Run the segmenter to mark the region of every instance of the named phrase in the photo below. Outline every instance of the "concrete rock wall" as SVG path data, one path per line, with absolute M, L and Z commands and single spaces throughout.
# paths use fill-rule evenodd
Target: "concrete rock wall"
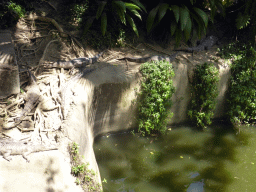
M 7 30 L 0 30 L 0 99 L 8 96 L 12 94 L 16 94 L 20 92 L 19 72 L 18 69 L 15 52 L 13 43 L 12 42 L 11 32 Z
M 95 170 L 98 174 L 98 180 L 100 183 L 100 175 L 93 149 L 93 145 L 94 139 L 97 135 L 109 132 L 125 130 L 136 127 L 136 106 L 133 101 L 136 100 L 136 89 L 139 89 L 139 83 L 140 77 L 138 71 L 140 65 L 133 64 L 128 71 L 123 65 L 110 65 L 99 68 L 79 81 L 70 86 L 75 95 L 73 101 L 74 105 L 71 105 L 65 125 L 66 133 L 70 139 L 76 142 L 80 145 L 80 153 L 85 156 L 85 161 L 90 163 L 91 169 Z M 169 121 L 169 124 L 179 124 L 188 120 L 187 115 L 187 110 L 190 99 L 190 94 L 189 77 L 192 69 L 194 68 L 185 64 L 174 63 L 173 66 L 175 73 L 173 81 L 176 91 L 172 98 L 173 104 L 171 110 L 174 114 L 173 118 Z M 225 109 L 225 94 L 227 89 L 227 85 L 230 74 L 228 66 L 218 66 L 220 73 L 220 80 L 218 88 L 220 93 L 217 99 L 218 103 L 215 112 L 215 117 L 219 118 L 224 115 Z

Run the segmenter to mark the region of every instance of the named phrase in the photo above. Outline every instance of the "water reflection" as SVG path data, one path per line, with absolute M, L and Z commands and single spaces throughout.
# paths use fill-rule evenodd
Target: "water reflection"
M 187 189 L 187 192 L 204 192 L 204 179 L 203 179 L 200 181 L 191 183 Z M 200 175 L 198 172 L 194 172 L 193 174 L 193 172 L 189 174 L 189 178 L 195 178 Z
M 254 128 L 245 128 L 238 136 L 234 130 L 226 126 L 217 125 L 204 131 L 198 131 L 188 127 L 181 127 L 172 129 L 168 134 L 157 138 L 152 137 L 146 138 L 125 134 L 108 135 L 108 137 L 100 137 L 95 140 L 94 148 L 102 179 L 106 179 L 108 183 L 103 183 L 104 191 L 113 191 L 158 192 L 168 192 L 172 191 L 177 192 L 182 191 L 186 192 L 231 191 L 236 191 L 238 178 L 245 172 L 241 167 L 241 159 L 245 146 L 250 154 L 252 149 L 255 151 L 254 155 L 256 156 L 256 146 L 249 146 L 255 142 L 251 143 L 250 140 L 256 138 L 255 134 L 253 135 Z M 249 189 L 252 187 L 244 183 L 244 189 Z M 256 186 L 253 181 L 252 186 L 254 190 Z M 253 174 L 253 177 L 255 181 L 256 177 Z M 238 170 L 239 167 L 240 172 L 233 171 Z M 242 178 L 238 181 L 242 182 Z

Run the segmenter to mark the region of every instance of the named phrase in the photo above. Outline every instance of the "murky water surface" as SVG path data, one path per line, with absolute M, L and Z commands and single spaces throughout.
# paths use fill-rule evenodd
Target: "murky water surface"
M 250 192 L 256 191 L 256 127 L 242 127 L 239 135 L 235 131 L 225 126 L 215 126 L 203 132 L 187 127 L 182 127 L 172 128 L 167 135 L 156 138 L 146 138 L 135 136 L 131 134 L 120 134 L 98 137 L 95 142 L 94 148 L 102 179 L 108 182 L 103 184 L 104 192 L 178 192 L 182 191 L 189 192 L 217 192 L 221 191 Z

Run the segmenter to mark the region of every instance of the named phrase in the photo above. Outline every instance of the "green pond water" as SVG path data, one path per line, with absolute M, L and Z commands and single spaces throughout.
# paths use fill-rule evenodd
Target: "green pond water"
M 103 183 L 104 192 L 177 192 L 181 191 L 192 192 L 220 192 L 218 191 L 252 192 L 256 191 L 256 127 L 241 127 L 240 134 L 227 126 L 216 125 L 203 131 L 199 131 L 189 127 L 180 127 L 172 128 L 167 134 L 157 138 L 151 137 L 146 138 L 135 136 L 129 133 L 117 134 L 113 134 L 96 138 L 94 145 L 94 149 L 101 175 L 102 181 L 107 181 Z

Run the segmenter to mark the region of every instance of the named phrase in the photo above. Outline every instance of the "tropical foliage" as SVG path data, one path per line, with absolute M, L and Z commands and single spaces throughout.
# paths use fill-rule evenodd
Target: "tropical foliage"
M 175 90 L 173 86 L 172 77 L 174 77 L 174 72 L 172 66 L 169 62 L 162 61 L 157 62 L 147 63 L 141 65 L 140 70 L 143 76 L 141 84 L 140 100 L 138 110 L 138 117 L 139 131 L 142 135 L 155 133 L 160 132 L 165 132 L 168 118 L 169 117 L 173 116 L 168 109 L 172 104 L 171 97 Z
M 131 2 L 126 2 L 117 0 L 114 0 L 110 1 L 100 1 L 95 15 L 88 18 L 85 25 L 86 25 L 85 31 L 86 31 L 90 28 L 96 18 L 96 20 L 101 20 L 101 29 L 103 36 L 105 35 L 107 28 L 107 26 L 108 20 L 112 20 L 118 18 L 122 24 L 126 25 L 127 21 L 132 28 L 138 37 L 139 36 L 138 31 L 136 25 L 132 16 L 135 16 L 141 20 L 141 16 L 139 12 L 143 11 L 142 10 L 146 11 L 145 7 L 138 1 L 140 0 L 131 0 Z
M 200 39 L 202 34 L 206 34 L 206 30 L 208 25 L 209 17 L 203 9 L 199 8 L 200 6 L 195 0 L 189 1 L 183 1 L 173 4 L 165 3 L 161 2 L 149 12 L 147 20 L 147 31 L 149 32 L 155 28 L 161 21 L 165 16 L 168 17 L 169 23 L 164 23 L 170 28 L 171 36 L 175 35 L 177 45 L 179 43 L 182 37 L 182 33 L 184 36 L 187 42 L 191 37 L 197 35 Z M 208 3 L 204 5 L 201 3 L 202 8 L 207 6 L 211 8 L 211 18 L 213 22 L 213 20 L 217 10 L 216 8 L 223 9 L 221 0 L 210 0 L 212 1 L 207 1 Z
M 209 21 L 214 22 L 214 17 L 218 14 L 225 16 L 225 8 L 229 8 L 232 7 L 229 12 L 235 13 L 233 18 L 237 17 L 236 20 L 236 25 L 237 29 L 242 29 L 249 26 L 251 30 L 250 38 L 254 38 L 256 33 L 256 26 L 252 24 L 256 22 L 256 1 L 252 0 L 241 0 L 237 1 L 227 0 L 211 0 L 203 1 L 189 0 L 173 1 L 171 2 L 167 0 L 157 1 L 135 0 L 101 0 L 97 1 L 81 0 L 63 0 L 63 8 L 68 14 L 62 13 L 64 15 L 72 17 L 72 22 L 77 23 L 87 32 L 90 28 L 93 31 L 100 31 L 103 35 L 108 35 L 110 39 L 117 39 L 120 34 L 119 30 L 123 29 L 127 31 L 126 25 L 128 24 L 138 37 L 139 35 L 138 25 L 141 31 L 146 30 L 151 37 L 155 36 L 159 36 L 159 40 L 168 35 L 176 37 L 176 46 L 184 36 L 185 41 L 192 40 L 192 44 L 198 38 L 200 39 L 202 35 L 206 33 L 206 30 L 209 25 Z M 1 20 L 0 23 L 2 28 L 10 26 L 10 24 L 15 22 L 19 18 L 27 11 L 34 10 L 35 2 L 39 2 L 39 0 L 4 0 L 0 5 L 1 10 L 0 15 Z M 158 29 L 163 37 L 160 37 L 158 33 L 150 34 Z M 107 31 L 113 35 L 106 34 Z

